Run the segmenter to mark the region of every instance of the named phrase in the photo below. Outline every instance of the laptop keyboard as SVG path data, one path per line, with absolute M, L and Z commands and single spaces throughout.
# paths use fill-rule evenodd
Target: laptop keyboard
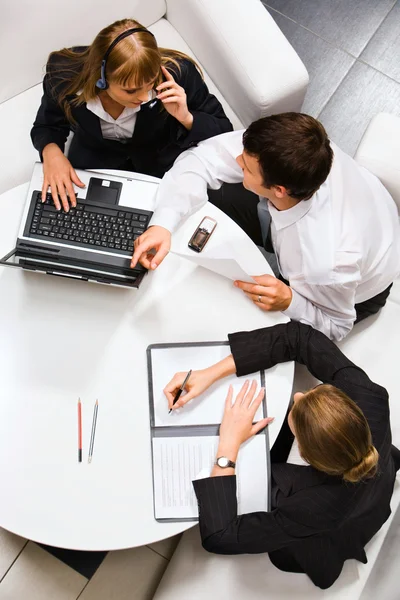
M 30 226 L 30 234 L 34 237 L 52 240 L 61 243 L 86 247 L 92 247 L 104 251 L 132 254 L 134 249 L 134 240 L 142 234 L 146 229 L 152 213 L 146 214 L 132 210 L 125 210 L 121 207 L 111 208 L 88 204 L 77 199 L 77 207 L 71 207 L 68 213 L 62 210 L 59 211 L 55 208 L 51 194 L 47 194 L 45 203 L 41 202 L 41 192 L 37 192 L 33 215 Z

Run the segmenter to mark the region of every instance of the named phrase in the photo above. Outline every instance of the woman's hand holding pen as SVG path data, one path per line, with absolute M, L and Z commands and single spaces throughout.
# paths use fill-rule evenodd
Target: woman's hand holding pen
M 167 112 L 176 119 L 188 130 L 192 129 L 193 117 L 188 108 L 186 94 L 184 88 L 178 85 L 175 81 L 173 76 L 163 65 L 161 68 L 166 80 L 166 81 L 157 86 L 157 97 L 163 104 Z
M 187 375 L 187 372 L 177 372 L 164 389 L 164 393 L 168 401 L 168 408 L 174 410 L 183 407 L 186 403 L 193 399 L 208 389 L 214 382 L 213 373 L 208 369 L 191 371 L 190 377 L 184 387 L 185 394 L 181 395 L 175 404 L 173 404 L 176 395 L 180 389 Z
M 187 372 L 182 372 L 176 373 L 172 379 L 163 390 L 168 402 L 169 409 L 174 410 L 183 407 L 186 403 L 195 398 L 207 390 L 213 383 L 226 376 L 236 372 L 236 367 L 232 355 L 229 356 L 208 368 L 200 370 L 193 370 L 187 382 L 184 387 L 186 394 L 180 396 L 178 401 L 174 404 L 173 403 L 175 397 L 182 385 L 187 375 Z
M 50 186 L 53 200 L 56 208 L 60 211 L 60 197 L 64 210 L 68 212 L 70 206 L 76 206 L 76 197 L 73 184 L 84 189 L 85 185 L 78 177 L 70 162 L 57 145 L 52 143 L 45 146 L 43 150 L 43 171 L 44 177 L 42 191 L 42 201 L 45 201 L 46 195 Z

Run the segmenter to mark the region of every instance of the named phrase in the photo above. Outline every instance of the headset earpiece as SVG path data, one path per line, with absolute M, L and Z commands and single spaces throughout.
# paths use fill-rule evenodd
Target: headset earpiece
M 101 64 L 101 74 L 100 78 L 96 83 L 96 87 L 102 90 L 104 90 L 108 88 L 108 84 L 105 77 L 105 68 L 106 62 L 104 59 Z
M 98 79 L 96 83 L 96 87 L 102 90 L 108 89 L 108 83 L 106 77 L 106 66 L 107 60 L 111 52 L 118 42 L 132 34 L 136 32 L 144 32 L 149 34 L 154 37 L 152 33 L 146 29 L 142 28 L 133 28 L 124 32 L 117 37 L 111 44 L 107 50 L 101 63 L 101 70 L 100 79 Z

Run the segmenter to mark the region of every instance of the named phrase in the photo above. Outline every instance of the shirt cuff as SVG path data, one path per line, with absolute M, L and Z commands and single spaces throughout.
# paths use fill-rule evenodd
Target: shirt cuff
M 291 287 L 292 293 L 292 298 L 291 302 L 289 306 L 286 310 L 282 311 L 282 313 L 292 319 L 299 320 L 305 313 L 307 306 L 307 299 L 298 293 Z
M 155 211 L 149 223 L 148 227 L 155 226 L 160 226 L 165 228 L 171 232 L 171 233 L 178 228 L 181 220 L 180 214 L 176 211 L 172 209 L 168 208 L 160 208 Z

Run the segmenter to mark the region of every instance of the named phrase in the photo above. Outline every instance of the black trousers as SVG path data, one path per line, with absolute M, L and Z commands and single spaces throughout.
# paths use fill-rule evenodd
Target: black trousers
M 229 184 L 225 183 L 219 190 L 208 190 L 209 201 L 219 208 L 241 227 L 257 246 L 264 246 L 258 215 L 257 206 L 260 198 L 255 194 L 245 189 L 242 184 Z M 361 303 L 355 304 L 356 316 L 356 324 L 368 317 L 379 312 L 380 309 L 385 305 L 393 284 L 390 284 L 385 290 L 372 298 Z M 271 240 L 269 235 L 264 248 L 269 252 L 273 252 Z M 281 275 L 281 280 L 288 284 Z

